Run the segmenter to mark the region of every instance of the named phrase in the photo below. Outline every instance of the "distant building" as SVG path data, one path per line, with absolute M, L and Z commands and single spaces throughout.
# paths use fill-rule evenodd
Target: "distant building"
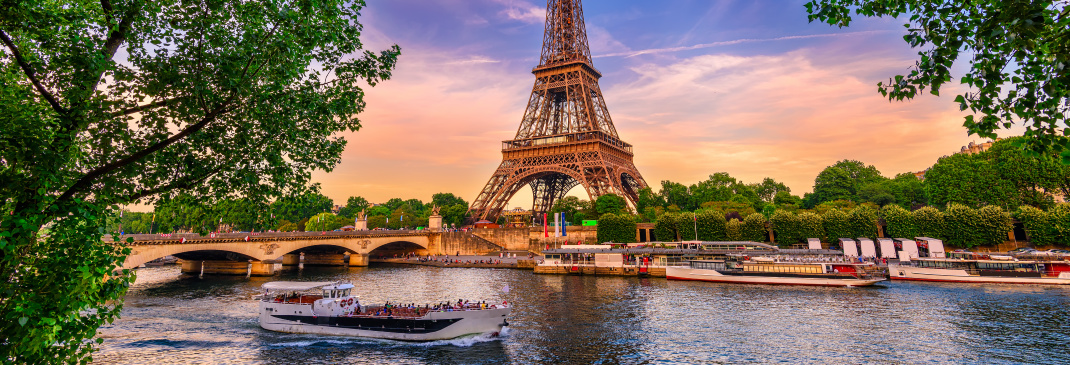
M 502 215 L 505 219 L 505 227 L 526 227 L 531 225 L 533 213 L 520 207 L 517 207 L 511 210 L 503 210 Z
M 955 154 L 971 154 L 969 155 L 977 154 L 983 152 L 987 150 L 993 145 L 995 141 L 1001 140 L 998 138 L 994 141 L 989 141 L 982 143 L 978 144 L 974 142 L 971 142 L 967 145 L 961 147 L 959 152 Z M 925 169 L 925 170 L 913 173 L 919 180 L 924 180 L 926 174 L 929 170 L 929 168 Z M 941 157 L 948 157 L 946 155 Z

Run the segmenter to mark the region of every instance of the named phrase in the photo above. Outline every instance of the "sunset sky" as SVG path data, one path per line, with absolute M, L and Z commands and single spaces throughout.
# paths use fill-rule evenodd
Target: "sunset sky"
M 583 3 L 589 40 L 596 67 L 604 74 L 600 84 L 620 137 L 634 146 L 635 163 L 649 185 L 657 189 L 663 179 L 692 184 L 722 170 L 745 182 L 757 182 L 767 176 L 787 184 L 797 196 L 812 190 L 815 174 L 840 159 L 856 159 L 875 166 L 887 176 L 928 168 L 941 156 L 954 153 L 967 144 L 984 140 L 966 133 L 953 95 L 961 90 L 957 83 L 942 90 L 942 97 L 927 95 L 909 102 L 890 103 L 877 92 L 876 83 L 907 71 L 917 56 L 902 39 L 902 19 L 857 19 L 850 28 L 840 29 L 817 23 L 808 24 L 803 0 L 588 0 Z M 364 128 L 344 136 L 350 142 L 334 172 L 316 172 L 313 178 L 338 205 L 351 196 L 362 196 L 377 204 L 393 197 L 427 200 L 436 192 L 452 192 L 471 202 L 501 161 L 501 141 L 514 138 L 534 81 L 531 70 L 538 62 L 546 3 L 535 0 L 369 0 L 361 18 L 367 49 L 378 50 L 397 43 L 403 52 L 392 79 L 366 91 L 367 111 L 360 116 Z M 509 206 L 531 207 L 530 189 L 518 193 Z M 571 193 L 587 199 L 579 186 Z

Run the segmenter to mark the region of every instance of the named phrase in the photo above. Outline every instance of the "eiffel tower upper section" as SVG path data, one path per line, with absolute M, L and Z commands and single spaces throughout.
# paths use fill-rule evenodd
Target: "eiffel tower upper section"
M 593 66 L 584 21 L 582 6 L 579 0 L 549 0 L 543 42 L 539 65 L 532 70 L 538 80 L 515 139 L 523 139 L 582 132 L 603 132 L 614 139 L 618 137 L 597 82 L 602 74 Z

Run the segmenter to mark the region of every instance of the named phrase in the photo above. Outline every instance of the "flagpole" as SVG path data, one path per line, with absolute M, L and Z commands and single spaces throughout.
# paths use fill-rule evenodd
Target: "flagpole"
M 698 241 L 697 234 L 697 214 L 693 213 L 694 226 L 695 236 L 695 240 Z

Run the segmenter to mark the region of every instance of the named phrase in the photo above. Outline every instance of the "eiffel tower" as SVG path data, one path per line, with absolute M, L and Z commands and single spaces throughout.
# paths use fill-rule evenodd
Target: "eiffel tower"
M 537 217 L 548 211 L 556 201 L 577 185 L 582 185 L 591 200 L 606 194 L 616 194 L 625 198 L 633 209 L 638 198 L 638 191 L 647 185 L 633 163 L 633 146 L 619 139 L 598 84 L 601 74 L 593 65 L 588 43 L 580 0 L 548 0 L 544 37 L 539 65 L 532 70 L 536 80 L 522 121 L 514 139 L 503 142 L 503 161 L 470 207 L 470 219 L 496 220 L 515 193 L 525 186 L 530 186 L 534 194 L 533 211 Z

